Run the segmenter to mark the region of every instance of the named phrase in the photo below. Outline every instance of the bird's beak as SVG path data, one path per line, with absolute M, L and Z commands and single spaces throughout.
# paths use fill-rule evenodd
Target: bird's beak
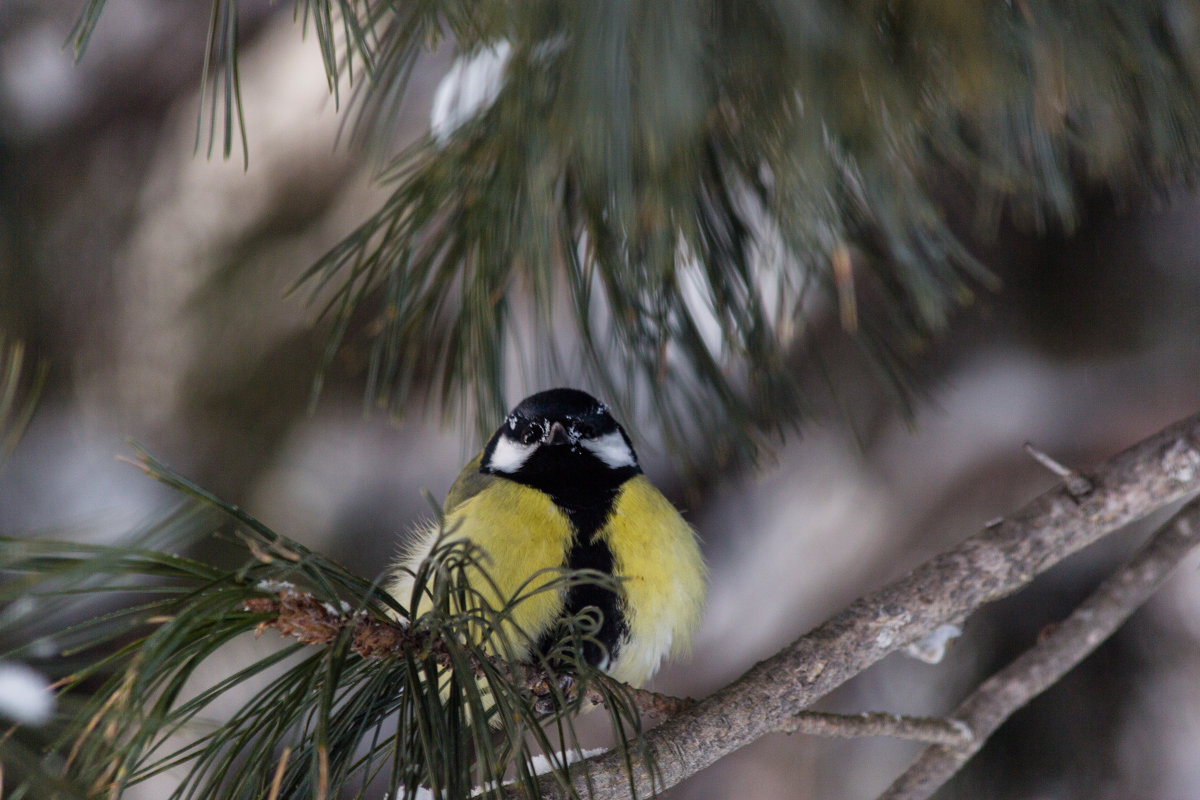
M 554 445 L 569 445 L 573 444 L 573 440 L 567 429 L 559 422 L 553 422 L 543 441 L 545 444 Z

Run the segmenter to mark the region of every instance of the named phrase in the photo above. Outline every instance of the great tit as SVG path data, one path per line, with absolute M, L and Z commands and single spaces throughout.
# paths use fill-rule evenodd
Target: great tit
M 601 617 L 594 636 L 585 641 L 582 655 L 589 664 L 630 685 L 639 686 L 655 674 L 665 657 L 686 651 L 699 620 L 705 592 L 706 570 L 694 532 L 675 508 L 644 476 L 628 435 L 601 402 L 581 390 L 558 388 L 534 394 L 516 406 L 477 456 L 464 467 L 445 498 L 443 523 L 421 530 L 401 557 L 388 591 L 408 604 L 415 570 L 440 540 L 467 540 L 481 549 L 481 562 L 492 585 L 468 570 L 470 584 L 497 610 L 517 594 L 548 586 L 555 568 L 595 569 L 616 579 L 605 585 L 575 582 L 568 588 L 533 593 L 514 606 L 511 619 L 525 636 L 510 637 L 520 658 L 529 657 L 535 648 L 545 654 L 556 642 L 563 618 L 594 608 Z M 418 604 L 413 617 L 425 610 Z

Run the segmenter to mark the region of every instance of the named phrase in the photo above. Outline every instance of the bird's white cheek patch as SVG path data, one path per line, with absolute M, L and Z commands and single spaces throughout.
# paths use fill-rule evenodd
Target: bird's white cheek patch
M 524 445 L 501 436 L 498 440 L 488 462 L 485 466 L 493 471 L 510 474 L 516 473 L 525 464 L 536 448 L 536 444 Z
M 610 468 L 619 468 L 636 466 L 636 458 L 619 431 L 613 431 L 597 438 L 589 440 L 585 439 L 581 441 L 582 445 Z

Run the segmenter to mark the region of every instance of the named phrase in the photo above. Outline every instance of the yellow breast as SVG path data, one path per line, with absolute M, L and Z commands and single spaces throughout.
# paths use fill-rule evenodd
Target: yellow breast
M 505 632 L 518 657 L 527 656 L 529 649 L 526 637 L 534 641 L 555 622 L 562 612 L 563 604 L 558 592 L 539 590 L 555 579 L 554 572 L 538 572 L 562 567 L 572 540 L 572 530 L 566 517 L 545 494 L 511 481 L 495 481 L 486 491 L 475 494 L 447 511 L 444 527 L 447 541 L 466 540 L 478 546 L 483 553 L 482 566 L 489 580 L 484 579 L 479 569 L 468 569 L 466 577 L 470 584 L 493 609 L 501 609 L 519 595 L 523 598 L 514 606 L 511 620 L 526 636 L 520 636 L 508 625 Z M 436 527 L 423 533 L 417 542 L 400 564 L 412 571 L 431 550 L 439 532 Z M 401 570 L 388 590 L 402 602 L 407 603 L 412 585 L 411 576 Z M 413 612 L 417 616 L 429 609 L 429 599 L 424 597 Z
M 665 497 L 640 474 L 622 484 L 607 520 L 597 534 L 612 551 L 614 575 L 619 579 L 627 632 L 608 671 L 616 679 L 637 687 L 654 674 L 667 656 L 686 652 L 699 621 L 705 591 L 706 571 L 694 531 Z M 575 534 L 565 514 L 544 493 L 508 480 L 492 480 L 485 491 L 470 494 L 448 510 L 444 528 L 448 540 L 468 539 L 486 553 L 483 564 L 491 583 L 476 570 L 469 570 L 467 579 L 491 607 L 501 609 L 519 594 L 523 599 L 514 607 L 511 620 L 523 634 L 506 625 L 505 633 L 517 657 L 528 656 L 530 645 L 558 621 L 564 607 L 560 591 L 538 591 L 556 578 L 553 570 L 564 566 Z M 439 530 L 427 529 L 400 564 L 412 571 L 430 553 Z M 408 603 L 412 580 L 402 569 L 389 589 L 402 603 Z M 427 597 L 413 610 L 417 616 L 429 608 Z
M 614 556 L 614 570 L 622 585 L 625 612 L 629 633 L 609 671 L 618 680 L 637 686 L 653 675 L 667 656 L 687 652 L 699 621 L 705 595 L 706 571 L 695 534 L 671 503 L 643 476 L 639 475 L 623 484 L 610 517 L 601 532 Z

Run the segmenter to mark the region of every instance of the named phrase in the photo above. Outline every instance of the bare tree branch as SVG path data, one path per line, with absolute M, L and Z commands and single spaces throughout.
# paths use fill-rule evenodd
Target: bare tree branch
M 627 797 L 632 786 L 640 796 L 668 788 L 730 753 L 772 732 L 788 729 L 789 721 L 808 705 L 895 650 L 947 623 L 957 623 L 983 604 L 1013 593 L 1041 572 L 1098 539 L 1146 515 L 1200 491 L 1200 414 L 1179 422 L 1106 461 L 1090 477 L 1091 491 L 1080 494 L 1063 485 L 1047 492 L 1007 518 L 991 524 L 955 548 L 928 561 L 903 578 L 855 602 L 849 608 L 748 671 L 736 681 L 646 733 L 631 751 L 648 753 L 651 759 L 634 761 L 634 775 L 627 774 L 625 754 L 613 751 L 574 765 L 574 790 L 593 799 Z M 546 777 L 541 788 L 550 798 L 566 795 L 552 777 Z
M 973 731 L 974 737 L 955 745 L 936 745 L 925 750 L 882 796 L 879 800 L 920 800 L 931 795 L 977 752 L 990 735 L 1014 712 L 1056 682 L 1114 632 L 1159 587 L 1177 565 L 1200 541 L 1200 500 L 1193 500 L 1153 537 L 1141 550 L 1107 580 L 1063 622 L 1033 647 L 981 685 L 950 715 Z

